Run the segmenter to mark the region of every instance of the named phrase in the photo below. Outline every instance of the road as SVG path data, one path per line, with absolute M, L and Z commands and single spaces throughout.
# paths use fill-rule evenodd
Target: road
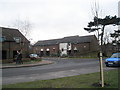
M 26 82 L 38 80 L 42 80 L 53 79 L 58 78 L 71 76 L 83 74 L 97 72 L 99 72 L 99 61 L 96 59 L 74 59 L 58 58 L 43 58 L 44 60 L 48 60 L 56 62 L 53 64 L 46 65 L 42 66 L 28 67 L 17 68 L 13 68 L 3 69 L 2 74 L 2 83 L 5 84 L 12 84 L 22 82 Z M 105 70 L 114 69 L 112 68 L 108 68 L 104 66 L 104 70 Z

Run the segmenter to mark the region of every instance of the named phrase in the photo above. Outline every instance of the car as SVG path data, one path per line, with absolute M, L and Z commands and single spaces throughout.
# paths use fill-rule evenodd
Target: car
M 120 66 L 120 53 L 116 53 L 112 54 L 113 55 L 109 58 L 105 59 L 105 63 L 107 67 L 110 66 Z
M 36 54 L 31 54 L 29 55 L 30 59 L 34 60 L 32 59 L 39 59 L 40 57 Z

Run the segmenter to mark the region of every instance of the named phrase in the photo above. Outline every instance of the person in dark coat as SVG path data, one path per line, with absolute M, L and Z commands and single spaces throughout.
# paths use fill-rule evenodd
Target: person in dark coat
M 17 51 L 16 64 L 23 64 L 22 59 L 22 57 L 21 50 L 19 50 Z

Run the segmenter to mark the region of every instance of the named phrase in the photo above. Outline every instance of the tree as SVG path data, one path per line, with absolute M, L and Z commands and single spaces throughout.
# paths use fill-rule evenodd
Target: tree
M 102 57 L 104 57 L 102 55 L 103 51 L 102 47 L 103 43 L 103 39 L 105 28 L 105 26 L 114 24 L 115 25 L 120 25 L 120 18 L 117 18 L 117 16 L 111 17 L 112 16 L 107 16 L 104 18 L 98 18 L 96 15 L 93 20 L 95 20 L 88 23 L 88 27 L 83 29 L 85 29 L 85 30 L 89 32 L 93 32 L 97 30 L 101 30 L 101 33 L 99 33 L 100 39 L 100 46 L 101 44 L 100 51 L 100 56 L 99 54 L 100 58 L 100 66 L 101 78 L 100 79 L 102 83 L 102 87 L 104 87 L 104 83 L 103 72 Z M 101 26 L 101 28 L 97 27 L 100 26 Z
M 29 41 L 32 40 L 29 35 L 31 31 L 32 26 L 31 22 L 27 19 L 24 20 L 18 19 L 17 18 L 13 24 L 13 26 L 19 30 Z M 25 43 L 26 40 L 24 38 L 21 42 L 20 40 L 20 47 L 22 51 L 24 46 L 25 44 L 26 46 L 26 41 Z M 29 53 L 27 51 L 24 53 Z M 30 45 L 29 46 L 30 48 Z
M 112 38 L 114 38 L 113 42 L 112 40 L 113 45 L 115 45 L 117 50 L 115 51 L 119 51 L 120 41 L 120 30 L 115 30 L 113 31 L 115 32 L 110 34 Z
M 93 6 L 91 6 L 92 16 L 93 14 L 93 16 L 98 18 L 100 15 L 98 15 L 102 12 L 99 12 L 103 10 L 100 10 L 99 6 L 99 2 L 96 2 L 96 0 Z M 98 21 L 96 26 L 97 27 L 93 29 L 97 32 L 97 36 L 96 34 L 98 41 L 99 39 L 99 32 L 100 34 L 99 29 L 101 28 L 98 28 Z
M 109 43 L 110 43 L 110 39 L 109 36 L 110 38 L 110 33 L 109 32 L 105 32 L 105 35 L 103 39 L 103 44 L 105 45 Z
M 111 41 L 110 42 L 111 37 L 110 36 L 110 32 L 105 31 L 103 39 L 103 48 L 102 46 L 104 55 L 106 58 L 108 54 L 108 50 L 110 49 L 107 48 Z
M 27 39 L 29 38 L 30 40 L 29 36 L 32 26 L 31 22 L 30 21 L 26 19 L 24 20 L 16 19 L 16 20 L 13 26 L 19 30 Z
M 102 19 L 103 18 L 94 17 L 94 21 L 89 22 L 88 24 L 88 28 L 84 28 L 85 30 L 89 32 L 93 32 L 97 30 L 101 30 L 101 33 L 98 35 L 101 36 L 101 41 L 100 39 L 101 45 L 100 43 L 101 47 L 103 44 L 103 40 L 104 30 L 105 26 L 114 24 L 115 25 L 120 25 L 120 18 L 117 18 L 117 16 L 112 17 L 110 16 L 106 16 L 106 17 Z M 94 28 L 97 26 L 101 26 L 101 28 Z

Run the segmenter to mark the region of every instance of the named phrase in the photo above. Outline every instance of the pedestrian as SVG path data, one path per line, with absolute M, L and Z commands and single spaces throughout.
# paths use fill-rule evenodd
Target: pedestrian
M 19 50 L 17 51 L 16 64 L 23 64 L 22 59 L 22 55 L 21 50 Z

